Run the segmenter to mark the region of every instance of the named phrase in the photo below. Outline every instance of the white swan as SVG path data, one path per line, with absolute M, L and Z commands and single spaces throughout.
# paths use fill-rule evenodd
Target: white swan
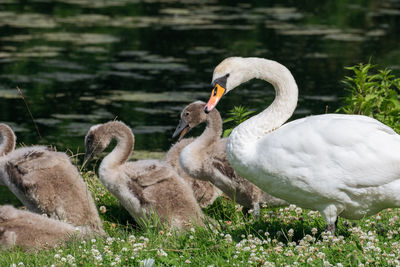
M 374 214 L 385 208 L 400 206 L 400 136 L 389 127 L 372 118 L 364 116 L 332 114 L 312 116 L 290 122 L 282 126 L 292 114 L 297 104 L 298 90 L 295 80 L 288 69 L 277 62 L 265 59 L 232 57 L 226 59 L 215 68 L 212 82 L 215 87 L 205 108 L 206 113 L 212 110 L 224 93 L 253 78 L 262 79 L 272 84 L 276 91 L 276 98 L 267 109 L 236 127 L 227 141 L 227 156 L 230 163 L 238 173 L 270 194 L 302 207 L 320 211 L 326 222 L 328 230 L 335 231 L 338 216 L 353 219 L 357 219 Z

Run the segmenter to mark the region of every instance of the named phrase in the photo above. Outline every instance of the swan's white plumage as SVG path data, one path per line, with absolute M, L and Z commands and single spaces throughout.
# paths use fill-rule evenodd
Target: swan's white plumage
M 234 169 L 240 174 L 270 194 L 302 207 L 319 210 L 329 225 L 334 224 L 338 215 L 352 219 L 358 219 L 375 213 L 384 208 L 400 206 L 400 136 L 389 127 L 367 116 L 331 114 L 312 116 L 290 122 L 281 126 L 293 114 L 297 101 L 297 86 L 292 75 L 285 67 L 274 61 L 254 58 L 227 58 L 214 70 L 214 79 L 230 73 L 226 86 L 227 92 L 243 82 L 256 77 L 272 83 L 276 91 L 276 99 L 267 109 L 236 127 L 227 141 L 227 156 Z

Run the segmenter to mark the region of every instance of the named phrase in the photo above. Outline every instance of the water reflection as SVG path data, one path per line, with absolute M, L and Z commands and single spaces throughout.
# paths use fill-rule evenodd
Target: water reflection
M 247 3 L 213 0 L 196 2 L 185 0 L 117 0 L 92 1 L 88 0 L 40 0 L 23 3 L 15 0 L 0 0 L 0 121 L 10 123 L 17 133 L 19 141 L 27 144 L 50 143 L 62 150 L 69 147 L 73 152 L 83 148 L 83 136 L 91 125 L 115 119 L 124 120 L 136 133 L 136 148 L 140 150 L 165 151 L 171 144 L 171 134 L 178 121 L 180 110 L 190 102 L 199 99 L 204 100 L 208 98 L 213 67 L 226 57 L 234 55 L 267 57 L 280 61 L 292 71 L 300 88 L 299 104 L 294 118 L 336 110 L 344 92 L 339 81 L 345 74 L 343 67 L 373 58 L 378 64 L 400 70 L 400 52 L 400 0 L 382 1 L 275 1 Z M 242 104 L 259 111 L 274 99 L 274 94 L 271 86 L 256 80 L 227 96 L 219 105 L 223 117 L 233 104 Z M 21 87 L 44 139 L 40 142 L 27 111 L 16 90 L 16 85 Z

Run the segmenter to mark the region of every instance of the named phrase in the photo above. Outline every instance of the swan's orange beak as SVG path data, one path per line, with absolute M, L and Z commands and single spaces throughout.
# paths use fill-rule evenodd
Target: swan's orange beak
M 224 94 L 226 90 L 225 88 L 221 86 L 217 83 L 215 87 L 212 92 L 209 100 L 205 106 L 204 111 L 207 113 L 209 113 L 217 104 L 221 98 Z

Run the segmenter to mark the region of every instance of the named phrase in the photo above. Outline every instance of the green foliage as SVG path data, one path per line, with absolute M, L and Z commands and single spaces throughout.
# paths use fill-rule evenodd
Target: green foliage
M 349 95 L 345 97 L 345 105 L 338 111 L 343 111 L 348 114 L 356 114 L 369 116 L 378 120 L 391 127 L 398 132 L 400 132 L 400 104 L 399 100 L 400 78 L 395 77 L 390 69 L 378 70 L 376 66 L 369 63 L 367 64 L 360 64 L 345 68 L 352 71 L 352 76 L 346 76 L 343 82 L 349 92 Z
M 250 117 L 250 115 L 254 113 L 254 111 L 249 111 L 247 107 L 239 106 L 233 106 L 235 107 L 228 112 L 228 113 L 230 117 L 224 120 L 224 124 L 225 123 L 231 122 L 232 126 L 224 131 L 223 133 L 223 137 L 225 137 L 229 136 L 233 129 L 238 125 L 246 120 Z

